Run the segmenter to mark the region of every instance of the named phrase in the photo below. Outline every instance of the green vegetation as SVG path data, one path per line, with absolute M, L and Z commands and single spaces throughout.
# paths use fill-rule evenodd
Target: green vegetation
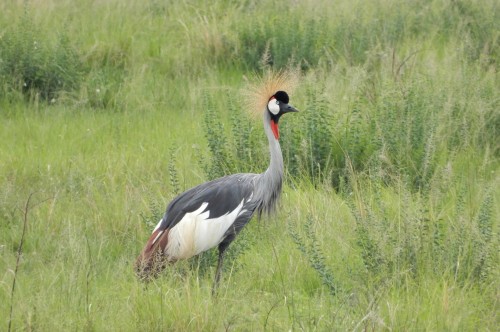
M 500 9 L 496 1 L 435 0 L 431 1 L 255 1 L 63 0 L 57 1 L 0 2 L 0 319 L 3 330 L 87 330 L 91 331 L 208 330 L 396 330 L 495 331 L 500 324 L 499 307 L 500 88 L 498 73 L 500 41 Z M 297 65 L 302 71 L 301 84 L 290 99 L 303 112 L 285 117 L 279 126 L 287 173 L 281 207 L 275 216 L 252 221 L 230 248 L 218 298 L 210 296 L 217 252 L 210 252 L 167 268 L 160 278 L 146 286 L 135 278 L 132 264 L 167 204 L 178 192 L 214 177 L 233 172 L 260 172 L 266 169 L 268 153 L 260 122 L 247 116 L 239 94 L 253 75 L 267 68 L 279 69 Z

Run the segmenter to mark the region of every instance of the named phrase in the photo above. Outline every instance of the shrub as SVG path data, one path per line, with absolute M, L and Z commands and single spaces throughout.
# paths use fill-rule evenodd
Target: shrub
M 313 229 L 313 217 L 309 215 L 307 221 L 302 225 L 305 232 L 305 236 L 302 236 L 293 226 L 289 225 L 289 234 L 299 250 L 308 260 L 311 266 L 316 272 L 333 297 L 340 291 L 340 287 L 335 279 L 332 271 L 325 263 L 326 260 L 325 255 L 319 245 L 316 234 Z
M 396 193 L 385 187 L 380 180 L 371 178 L 369 189 L 363 176 L 351 174 L 351 194 L 346 198 L 356 222 L 357 243 L 366 271 L 377 279 L 410 277 L 417 280 L 427 275 L 447 275 L 462 283 L 483 281 L 492 275 L 492 267 L 498 261 L 493 249 L 495 245 L 491 235 L 493 225 L 491 205 L 492 201 L 491 191 L 487 188 L 479 191 L 481 207 L 478 212 L 472 214 L 470 208 L 471 202 L 467 201 L 468 194 L 462 188 L 458 188 L 458 198 L 455 203 L 455 214 L 449 222 L 436 217 L 430 212 L 429 202 L 436 199 L 437 191 L 433 190 L 428 196 L 412 194 L 402 187 Z M 362 197 L 371 197 L 370 201 Z
M 263 138 L 263 134 L 260 128 L 260 121 L 252 122 L 244 112 L 238 107 L 234 97 L 228 93 L 223 96 L 224 103 L 228 108 L 229 115 L 223 118 L 218 111 L 220 108 L 216 105 L 214 96 L 209 94 L 205 94 L 203 106 L 204 112 L 204 120 L 203 127 L 207 141 L 209 154 L 208 160 L 200 159 L 201 164 L 206 173 L 208 179 L 214 179 L 229 174 L 241 172 L 261 172 L 265 170 L 268 165 L 268 151 L 263 148 L 263 144 L 268 144 Z M 258 123 L 259 130 L 253 131 L 253 123 Z M 226 129 L 225 124 L 229 124 L 232 129 Z
M 72 46 L 69 39 L 64 32 L 60 32 L 55 41 L 49 39 L 46 32 L 32 20 L 27 7 L 17 25 L 7 30 L 0 40 L 0 77 L 4 83 L 0 90 L 0 98 L 4 98 L 16 91 L 20 91 L 29 98 L 39 97 L 44 100 L 53 100 L 63 91 L 70 91 L 78 88 L 81 82 L 83 73 L 83 66 L 76 51 Z

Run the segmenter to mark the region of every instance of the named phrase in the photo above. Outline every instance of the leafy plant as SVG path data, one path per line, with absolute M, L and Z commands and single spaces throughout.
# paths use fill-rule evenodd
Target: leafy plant
M 233 98 L 229 94 L 225 95 L 225 102 L 229 105 L 227 118 L 223 117 L 213 102 L 213 96 L 206 94 L 204 101 L 204 108 L 205 110 L 203 127 L 207 141 L 209 154 L 208 160 L 203 160 L 204 156 L 201 157 L 201 162 L 208 178 L 213 179 L 229 174 L 241 172 L 260 172 L 264 171 L 268 164 L 267 153 L 263 147 L 264 141 L 262 132 L 253 130 L 252 122 L 242 110 L 238 108 Z M 230 124 L 231 129 L 226 129 L 225 124 Z
M 20 91 L 26 96 L 32 99 L 37 98 L 54 102 L 61 92 L 74 90 L 78 88 L 82 80 L 83 70 L 83 65 L 77 52 L 71 44 L 69 37 L 63 32 L 59 32 L 56 41 L 49 39 L 43 29 L 34 22 L 27 6 L 24 13 L 15 27 L 8 29 L 0 39 L 0 77 L 4 83 L 0 90 L 0 98 L 5 98 L 15 91 Z
M 205 167 L 207 175 L 209 179 L 214 179 L 225 175 L 231 173 L 234 168 L 234 163 L 229 147 L 227 135 L 226 135 L 224 126 L 216 112 L 209 95 L 205 95 L 204 104 L 204 128 L 209 150 L 211 155 L 210 158 L 210 164 Z
M 391 217 L 383 198 L 385 190 L 381 180 L 372 178 L 369 190 L 372 199 L 366 202 L 359 191 L 365 182 L 362 176 L 351 176 L 351 194 L 346 198 L 356 222 L 356 243 L 360 250 L 360 254 L 367 272 L 372 276 L 385 278 L 389 276 L 410 276 L 416 280 L 428 275 L 436 275 L 451 274 L 459 282 L 478 281 L 487 279 L 497 258 L 492 250 L 494 241 L 491 235 L 492 229 L 491 211 L 492 197 L 487 189 L 481 193 L 484 197 L 477 215 L 468 217 L 464 214 L 467 208 L 466 192 L 459 193 L 455 208 L 456 213 L 454 222 L 447 226 L 441 218 L 431 218 L 429 208 L 424 204 L 434 197 L 425 196 L 411 201 L 409 192 L 404 189 L 399 192 L 399 214 Z M 437 195 L 431 191 L 425 195 Z
M 339 292 L 340 288 L 330 268 L 326 265 L 325 260 L 326 262 L 325 256 L 319 245 L 318 239 L 313 228 L 313 220 L 312 216 L 308 216 L 307 221 L 303 224 L 303 228 L 305 235 L 301 236 L 290 224 L 288 228 L 289 234 L 299 250 L 308 260 L 312 268 L 316 271 L 322 282 L 327 288 L 332 296 L 334 296 Z
M 177 170 L 176 165 L 175 166 L 176 161 L 175 154 L 173 149 L 171 149 L 170 152 L 170 156 L 168 166 L 168 170 L 170 179 L 170 183 L 173 191 L 173 194 L 177 195 L 180 194 L 180 187 Z

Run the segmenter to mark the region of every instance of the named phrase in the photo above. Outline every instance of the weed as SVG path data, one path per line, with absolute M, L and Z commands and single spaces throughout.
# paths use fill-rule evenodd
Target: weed
M 175 165 L 176 161 L 175 154 L 173 149 L 171 149 L 170 152 L 170 156 L 168 166 L 168 170 L 170 179 L 170 183 L 172 188 L 173 194 L 176 195 L 180 194 L 180 186 L 178 176 L 177 169 Z
M 62 91 L 72 91 L 78 88 L 82 80 L 83 66 L 76 51 L 70 43 L 69 37 L 63 32 L 59 32 L 56 41 L 51 41 L 41 27 L 36 24 L 33 20 L 28 7 L 26 7 L 24 14 L 19 20 L 16 26 L 7 31 L 0 39 L 0 77 L 4 83 L 0 90 L 0 98 L 6 98 L 16 91 L 20 91 L 31 100 L 38 97 L 44 100 L 55 102 Z
M 218 178 L 230 173 L 234 168 L 234 162 L 228 148 L 227 138 L 223 124 L 214 109 L 211 99 L 208 95 L 205 95 L 204 102 L 204 128 L 206 135 L 208 146 L 211 156 L 210 165 L 206 165 L 208 179 L 213 179 Z
M 495 266 L 495 248 L 494 241 L 492 244 L 493 232 L 492 210 L 493 202 L 493 198 L 491 194 L 491 190 L 487 190 L 485 193 L 484 198 L 479 210 L 476 220 L 478 232 L 476 240 L 474 242 L 475 257 L 474 264 L 473 275 L 476 279 L 484 281 L 492 272 L 493 266 Z
M 288 228 L 289 234 L 299 250 L 308 260 L 311 266 L 316 272 L 333 297 L 341 290 L 330 268 L 325 264 L 325 256 L 320 247 L 318 241 L 318 239 L 313 228 L 313 220 L 310 215 L 307 220 L 303 225 L 305 233 L 304 237 L 299 234 L 290 224 Z

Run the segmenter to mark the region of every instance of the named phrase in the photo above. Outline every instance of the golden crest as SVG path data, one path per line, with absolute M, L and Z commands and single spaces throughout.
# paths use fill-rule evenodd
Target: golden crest
M 266 108 L 270 98 L 277 92 L 281 90 L 287 92 L 288 95 L 292 95 L 295 88 L 298 84 L 300 74 L 298 69 L 292 68 L 287 68 L 289 69 L 279 71 L 267 70 L 262 74 L 257 74 L 246 80 L 249 82 L 242 93 L 244 100 L 244 107 L 249 111 L 252 116 L 260 116 Z

